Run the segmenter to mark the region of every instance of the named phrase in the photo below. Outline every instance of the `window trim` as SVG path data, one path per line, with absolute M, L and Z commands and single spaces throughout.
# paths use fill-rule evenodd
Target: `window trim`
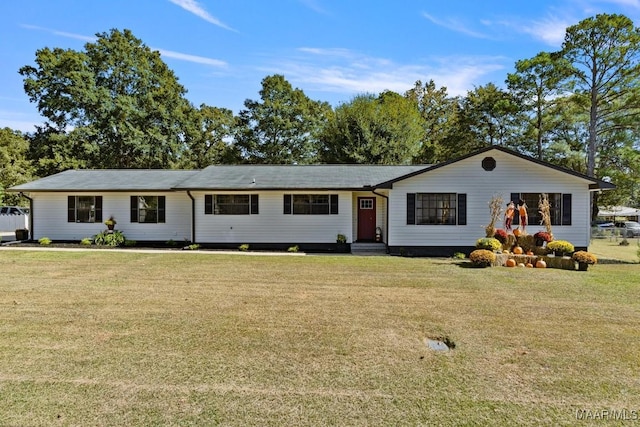
M 572 193 L 550 192 L 547 195 L 557 195 L 557 199 L 559 203 L 554 204 L 550 196 L 552 226 L 572 226 Z M 527 204 L 528 225 L 539 225 L 541 221 L 537 220 L 538 214 L 538 202 L 533 206 Z M 538 199 L 544 193 L 526 192 L 521 193 L 511 193 L 510 196 L 512 201 L 517 205 L 519 199 L 523 198 L 523 195 L 535 195 Z M 520 225 L 520 220 L 519 215 L 515 214 L 513 220 L 513 225 Z M 536 220 L 531 220 L 532 217 Z
M 429 192 L 422 192 L 420 193 L 407 193 L 406 209 L 407 218 L 406 225 L 435 226 L 467 226 L 467 193 L 461 193 Z M 454 214 L 450 216 L 453 220 L 453 222 L 445 223 L 421 223 L 417 210 L 425 209 L 418 206 L 418 195 L 448 195 L 450 200 L 454 201 L 455 205 L 456 206 L 448 208 L 454 210 Z
M 139 194 L 130 196 L 130 223 L 149 224 L 162 224 L 166 223 L 166 196 L 160 195 Z M 140 209 L 139 207 L 140 199 L 145 197 L 153 197 L 157 198 L 156 215 L 156 221 L 153 222 L 149 221 L 140 222 Z
M 224 216 L 229 215 L 229 216 L 244 215 L 259 215 L 259 194 L 252 194 L 235 193 L 231 194 L 205 194 L 204 199 L 204 215 L 220 215 Z M 248 213 L 224 213 L 216 212 L 216 206 L 218 205 L 217 196 L 248 196 L 248 200 L 247 204 L 248 208 Z
M 339 215 L 339 194 L 315 193 L 298 193 L 296 194 L 284 194 L 283 201 L 283 215 Z M 317 196 L 327 197 L 327 212 L 313 212 L 313 206 L 320 206 L 325 204 L 313 203 L 310 199 L 308 212 L 296 212 L 296 197 L 312 197 Z M 298 205 L 302 205 L 302 203 L 298 203 Z
M 103 196 L 91 195 L 68 195 L 67 206 L 67 222 L 70 223 L 89 224 L 102 222 L 103 200 Z M 93 203 L 94 209 L 94 217 L 93 221 L 82 221 L 78 220 L 78 198 L 84 198 L 87 197 L 93 197 L 94 199 Z

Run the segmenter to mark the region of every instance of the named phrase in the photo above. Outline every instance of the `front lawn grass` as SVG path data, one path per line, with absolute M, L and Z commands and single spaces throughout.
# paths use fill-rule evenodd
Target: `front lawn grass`
M 637 264 L 597 265 L 584 272 L 547 269 L 469 268 L 453 260 L 342 256 L 270 257 L 193 253 L 152 254 L 112 252 L 1 251 L 0 256 L 0 425 L 390 425 L 600 425 L 602 420 L 576 420 L 578 411 L 640 410 L 640 269 Z M 447 337 L 457 345 L 452 352 L 434 352 L 425 345 L 426 338 Z
M 614 260 L 624 262 L 636 263 L 640 262 L 638 255 L 640 240 L 639 238 L 630 238 L 608 237 L 604 238 L 592 239 L 589 246 L 589 251 L 595 254 L 599 259 L 606 260 Z M 629 245 L 620 245 L 624 240 Z

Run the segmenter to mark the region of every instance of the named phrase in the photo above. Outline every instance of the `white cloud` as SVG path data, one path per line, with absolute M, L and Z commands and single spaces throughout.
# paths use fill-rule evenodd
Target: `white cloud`
M 522 32 L 530 35 L 537 39 L 542 41 L 550 46 L 559 47 L 565 39 L 566 28 L 574 24 L 575 22 L 571 20 L 554 16 L 548 16 L 547 18 L 530 22 L 514 28 Z
M 22 24 L 21 26 L 26 29 L 33 30 L 48 32 L 55 35 L 67 38 L 70 38 L 88 42 L 95 42 L 97 37 L 83 35 L 72 33 L 60 31 L 32 25 Z
M 232 31 L 237 31 L 225 24 L 217 18 L 208 13 L 197 1 L 193 0 L 168 0 L 172 3 L 182 8 L 206 21 L 211 23 L 221 28 Z
M 486 57 L 452 56 L 431 59 L 429 64 L 399 64 L 388 59 L 364 56 L 346 49 L 328 49 L 302 48 L 297 50 L 303 54 L 286 60 L 281 60 L 276 64 L 262 69 L 262 71 L 282 74 L 294 84 L 307 90 L 342 94 L 349 96 L 361 93 L 379 93 L 385 90 L 391 90 L 402 94 L 413 87 L 416 81 L 426 82 L 432 79 L 439 86 L 445 86 L 449 95 L 453 96 L 464 95 L 475 86 L 483 84 L 489 74 L 505 68 L 503 62 L 507 59 L 499 57 Z
M 463 23 L 455 19 L 450 18 L 446 20 L 442 20 L 435 17 L 423 11 L 422 16 L 434 24 L 441 27 L 476 38 L 487 39 L 491 39 L 488 35 L 473 30 L 469 28 Z
M 150 49 L 159 51 L 162 55 L 166 57 L 183 61 L 219 67 L 226 67 L 228 64 L 224 61 L 216 59 L 178 52 L 157 48 L 150 47 Z M 22 25 L 22 27 L 33 30 L 43 31 L 63 37 L 70 38 L 92 42 L 96 42 L 96 37 L 92 37 L 45 28 L 31 25 Z
M 300 2 L 301 3 L 310 9 L 318 13 L 322 14 L 326 14 L 327 12 L 319 5 L 317 0 L 299 0 Z
M 223 68 L 228 66 L 228 63 L 224 61 L 205 57 L 187 54 L 162 49 L 158 49 L 161 55 L 166 57 L 180 60 L 189 62 L 202 64 L 214 66 Z

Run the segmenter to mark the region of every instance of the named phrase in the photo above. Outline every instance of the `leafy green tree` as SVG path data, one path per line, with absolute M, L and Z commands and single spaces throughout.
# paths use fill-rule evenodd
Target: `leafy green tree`
M 436 88 L 435 81 L 431 80 L 423 85 L 421 81 L 417 81 L 414 87 L 405 93 L 405 97 L 414 102 L 421 115 L 424 131 L 423 140 L 418 154 L 414 160 L 415 163 L 434 163 L 447 160 L 447 155 L 444 149 L 447 139 L 451 137 L 451 133 L 455 126 L 458 111 L 456 99 L 448 96 L 446 87 Z
M 536 143 L 535 153 L 539 159 L 543 160 L 545 136 L 551 131 L 552 120 L 549 120 L 548 112 L 556 106 L 557 102 L 568 88 L 566 82 L 571 74 L 572 68 L 568 62 L 557 54 L 542 52 L 533 58 L 517 61 L 515 65 L 516 72 L 508 74 L 506 82 L 510 91 L 517 99 L 519 104 L 526 110 L 529 120 L 525 135 L 532 135 Z
M 626 126 L 636 126 L 640 103 L 638 79 L 640 68 L 640 33 L 631 20 L 623 15 L 601 14 L 584 20 L 577 24 L 568 28 L 563 45 L 563 55 L 574 67 L 573 78 L 577 92 L 583 99 L 582 104 L 586 107 L 589 113 L 588 142 L 586 149 L 587 155 L 587 175 L 596 177 L 596 162 L 600 148 L 598 137 L 614 129 Z M 625 118 L 635 118 L 635 120 L 625 120 Z
M 387 91 L 377 96 L 369 94 L 356 96 L 352 101 L 338 106 L 325 129 L 323 136 L 323 144 L 322 161 L 329 163 L 392 164 L 410 164 L 419 151 L 424 134 L 422 118 L 414 102 L 394 92 Z
M 236 125 L 236 119 L 230 109 L 212 107 L 202 103 L 199 109 L 192 109 L 187 118 L 189 126 L 185 137 L 186 151 L 180 162 L 180 168 L 203 168 L 213 164 L 232 164 L 241 162 L 240 154 L 233 143 L 233 137 Z
M 261 101 L 245 100 L 245 109 L 239 113 L 239 120 L 236 136 L 236 146 L 241 152 L 246 162 L 270 164 L 308 164 L 317 161 L 318 137 L 332 108 L 327 103 L 310 100 L 301 89 L 294 89 L 282 75 L 272 75 L 263 79 L 260 94 Z
M 519 136 L 522 134 L 520 125 L 522 121 L 519 116 L 520 107 L 517 101 L 510 93 L 499 88 L 493 82 L 486 85 L 478 87 L 468 92 L 466 97 L 462 100 L 460 125 L 469 133 L 471 139 L 467 144 L 467 150 L 471 151 L 488 146 L 499 145 L 513 148 L 517 148 Z
M 33 148 L 36 153 L 50 153 L 52 162 L 47 166 L 64 168 L 68 165 L 55 159 L 56 153 L 70 154 L 75 161 L 87 167 L 100 168 L 157 168 L 173 166 L 180 157 L 183 147 L 185 114 L 192 108 L 184 97 L 186 91 L 179 83 L 174 74 L 161 59 L 159 53 L 147 47 L 128 30 L 112 30 L 108 33 L 97 34 L 96 43 L 87 43 L 83 51 L 44 48 L 36 52 L 35 66 L 23 66 L 19 72 L 24 77 L 24 90 L 46 120 L 46 124 L 38 129 Z M 77 155 L 70 147 L 82 148 Z
M 21 184 L 30 180 L 32 176 L 32 166 L 27 157 L 29 143 L 19 131 L 15 131 L 9 128 L 0 129 L 0 204 L 12 205 L 16 205 L 20 203 L 20 196 L 13 193 L 6 193 L 5 189 Z

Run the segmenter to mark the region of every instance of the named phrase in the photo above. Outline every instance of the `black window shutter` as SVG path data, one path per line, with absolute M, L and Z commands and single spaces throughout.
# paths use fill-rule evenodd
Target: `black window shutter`
M 76 222 L 75 208 L 75 204 L 76 198 L 75 196 L 68 196 L 68 222 Z
M 102 196 L 95 196 L 95 222 L 102 222 Z
M 131 196 L 130 199 L 130 222 L 133 223 L 137 223 L 138 221 L 138 196 Z
M 213 195 L 205 195 L 204 202 L 205 203 L 204 212 L 206 214 L 213 214 Z
M 284 214 L 291 214 L 291 212 L 292 196 L 289 194 L 285 194 L 284 197 Z
M 457 207 L 458 225 L 467 225 L 467 194 L 457 194 Z
M 572 194 L 562 194 L 562 225 L 572 225 Z
M 259 214 L 259 195 L 255 194 L 254 194 L 250 196 L 250 204 L 251 204 L 250 208 L 250 212 L 253 216 Z
M 415 214 L 416 194 L 414 193 L 407 193 L 407 224 L 414 224 L 416 223 L 415 218 Z
M 512 225 L 519 225 L 520 216 L 517 208 L 518 202 L 520 198 L 520 193 L 511 193 L 510 197 L 510 201 L 514 202 L 515 208 L 517 210 L 515 210 L 513 218 Z
M 330 195 L 330 214 L 337 215 L 338 213 L 338 195 L 336 194 L 334 195 Z
M 165 223 L 166 221 L 166 197 L 164 196 L 158 196 L 158 223 Z

